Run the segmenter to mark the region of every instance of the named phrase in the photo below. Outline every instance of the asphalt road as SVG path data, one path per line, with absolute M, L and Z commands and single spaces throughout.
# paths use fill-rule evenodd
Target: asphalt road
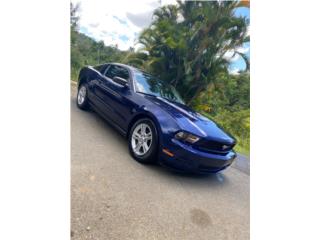
M 72 239 L 117 239 L 121 240 L 132 239 L 210 239 L 229 240 L 249 239 L 250 205 L 248 162 L 245 157 L 223 172 L 218 174 L 201 176 L 175 173 L 156 165 L 147 166 L 140 164 L 131 158 L 129 154 L 126 140 L 95 113 L 82 111 L 77 108 L 75 101 L 75 89 L 72 87 L 71 108 L 71 233 Z

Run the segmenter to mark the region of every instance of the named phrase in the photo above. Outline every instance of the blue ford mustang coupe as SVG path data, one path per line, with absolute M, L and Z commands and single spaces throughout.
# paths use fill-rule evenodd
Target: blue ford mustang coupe
M 215 123 L 186 106 L 176 90 L 170 85 L 145 72 L 130 66 L 116 63 L 108 63 L 94 67 L 89 66 L 81 69 L 79 76 L 77 103 L 78 107 L 84 110 L 90 107 L 97 112 L 128 139 L 129 151 L 133 158 L 142 163 L 149 163 L 157 161 L 161 164 L 177 170 L 201 173 L 212 173 L 220 171 L 231 165 L 237 154 L 232 150 L 236 140 L 225 132 Z

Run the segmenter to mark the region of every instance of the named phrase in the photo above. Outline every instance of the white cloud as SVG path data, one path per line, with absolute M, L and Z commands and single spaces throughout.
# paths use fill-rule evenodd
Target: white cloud
M 79 20 L 80 31 L 99 41 L 104 41 L 105 45 L 118 45 L 119 49 L 126 50 L 130 47 L 134 47 L 138 35 L 144 27 L 147 27 L 151 22 L 151 17 L 154 10 L 161 5 L 176 3 L 172 0 L 147 0 L 131 1 L 117 0 L 112 2 L 104 0 L 72 0 L 73 4 L 80 3 L 80 22 Z
M 240 54 L 235 54 L 235 51 L 234 50 L 230 50 L 228 51 L 224 54 L 223 58 L 229 61 L 234 62 L 238 60 L 240 56 L 238 55 Z
M 240 47 L 239 47 L 234 50 L 230 50 L 225 53 L 223 57 L 225 59 L 231 62 L 235 62 L 239 60 L 240 59 L 240 55 L 234 52 L 236 51 L 240 53 L 245 54 L 249 52 L 250 48 L 249 46 L 242 46 Z
M 232 75 L 239 75 L 239 73 L 240 69 L 236 68 L 235 69 L 231 69 L 231 71 L 229 68 L 229 73 Z
M 248 46 L 244 47 L 246 46 L 243 46 L 236 49 L 236 50 L 241 53 L 245 54 L 249 52 L 250 47 Z
M 133 13 L 127 12 L 126 16 L 133 24 L 140 28 L 144 28 L 148 26 L 151 22 L 153 13 L 153 10 L 149 10 L 151 11 L 140 13 L 135 14 Z

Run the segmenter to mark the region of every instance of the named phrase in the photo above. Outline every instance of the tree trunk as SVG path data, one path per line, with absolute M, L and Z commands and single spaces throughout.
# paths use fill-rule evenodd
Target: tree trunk
M 197 98 L 204 89 L 203 90 L 203 86 L 199 86 L 196 90 L 195 94 L 188 100 L 187 105 L 190 106 L 193 101 Z

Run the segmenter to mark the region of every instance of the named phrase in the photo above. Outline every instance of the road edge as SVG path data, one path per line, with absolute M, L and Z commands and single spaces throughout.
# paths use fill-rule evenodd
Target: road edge
M 250 156 L 242 155 L 244 154 L 237 153 L 237 156 L 234 162 L 231 166 L 232 167 L 250 176 Z

